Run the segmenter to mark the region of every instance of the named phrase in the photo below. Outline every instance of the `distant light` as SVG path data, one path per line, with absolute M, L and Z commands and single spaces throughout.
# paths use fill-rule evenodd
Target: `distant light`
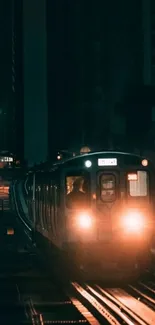
M 0 157 L 0 161 L 5 162 L 9 162 L 13 161 L 13 158 L 11 157 Z
M 61 158 L 60 154 L 59 156 L 58 154 L 57 159 L 60 160 Z
M 148 166 L 148 161 L 149 160 L 145 159 L 144 160 L 143 159 L 141 163 L 144 167 Z
M 91 149 L 90 148 L 85 146 L 86 147 L 82 147 L 80 151 L 80 154 L 85 154 L 91 152 Z
M 90 160 L 86 160 L 88 161 L 85 161 L 85 165 L 88 169 L 89 168 L 92 166 L 92 162 Z
M 14 235 L 14 229 L 12 228 L 8 228 L 7 231 L 7 235 Z
M 96 200 L 96 193 L 93 193 L 92 196 L 93 200 Z

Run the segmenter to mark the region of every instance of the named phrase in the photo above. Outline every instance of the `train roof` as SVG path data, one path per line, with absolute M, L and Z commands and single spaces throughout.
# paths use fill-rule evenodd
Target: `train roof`
M 92 152 L 74 157 L 71 158 L 56 164 L 52 167 L 59 168 L 82 168 L 87 167 L 87 163 L 89 163 L 95 167 L 96 166 L 101 167 L 111 167 L 115 166 L 118 168 L 124 168 L 128 166 L 128 168 L 136 166 L 136 168 L 145 167 L 149 166 L 147 167 L 153 169 L 154 169 L 154 166 L 152 162 L 148 159 L 146 157 L 131 153 L 116 151 L 100 151 L 96 152 Z M 104 159 L 108 159 L 105 163 Z
M 142 156 L 132 153 L 118 151 L 114 151 L 110 150 L 112 151 L 100 151 L 90 152 L 85 154 L 81 154 L 74 157 L 69 158 L 64 160 L 63 159 L 60 161 L 52 165 L 57 166 L 58 166 L 74 161 L 81 159 L 82 160 L 88 158 L 93 158 L 95 156 L 100 156 L 102 155 L 109 156 L 109 158 L 111 158 L 110 156 L 114 155 L 114 154 L 118 156 L 124 156 L 135 157 L 141 160 L 147 158 L 143 156 Z
M 89 160 L 90 159 L 95 160 L 93 159 L 97 156 L 99 158 L 103 157 L 112 158 L 122 157 L 125 162 L 126 165 L 126 163 L 129 165 L 135 165 L 141 164 L 141 163 L 143 159 L 147 159 L 150 163 L 150 160 L 143 156 L 142 156 L 132 153 L 118 151 L 114 151 L 110 150 L 112 151 L 97 151 L 91 152 L 84 154 L 80 154 L 74 157 L 66 158 L 68 159 L 63 159 L 57 162 L 52 164 L 52 163 L 47 162 L 36 167 L 31 169 L 31 171 L 35 171 L 33 170 L 40 171 L 47 171 L 54 170 L 58 168 L 62 168 L 67 165 L 68 165 L 68 167 L 72 166 L 76 166 L 80 161 L 83 165 L 83 161 L 87 159 Z M 115 154 L 118 157 L 114 157 Z

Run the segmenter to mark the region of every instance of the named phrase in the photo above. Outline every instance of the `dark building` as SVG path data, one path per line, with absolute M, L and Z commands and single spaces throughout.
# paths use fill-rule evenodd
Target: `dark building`
M 80 147 L 86 144 L 95 147 L 106 147 L 110 145 L 121 146 L 134 142 L 135 137 L 141 141 L 140 135 L 143 130 L 149 128 L 149 116 L 147 123 L 146 119 L 147 99 L 145 105 L 141 95 L 143 85 L 153 83 L 154 65 L 154 24 L 154 11 L 150 8 L 151 0 L 137 0 L 99 1 L 77 0 L 73 1 L 51 0 L 46 0 L 46 17 L 42 17 L 45 3 L 41 1 L 15 0 L 2 0 L 0 6 L 2 15 L 1 22 L 1 59 L 0 64 L 1 70 L 0 83 L 1 87 L 0 92 L 0 148 L 9 150 L 21 157 L 35 156 L 34 147 L 39 154 L 38 160 L 47 154 L 46 144 L 48 140 L 49 156 L 55 150 Z M 48 123 L 47 119 L 46 85 L 46 58 L 47 60 L 47 86 L 48 108 Z M 47 34 L 47 58 L 46 55 L 46 41 L 45 22 Z M 146 76 L 146 71 L 152 72 Z M 24 142 L 26 150 L 24 154 Z
M 143 72 L 144 84 L 147 85 L 154 85 L 155 87 L 155 4 L 154 0 L 142 0 L 143 8 L 142 16 L 143 22 L 144 45 L 144 68 Z
M 23 5 L 22 0 L 12 0 L 14 4 L 14 20 L 13 24 L 14 28 L 14 32 L 12 35 L 12 86 L 13 104 L 12 106 L 14 114 L 13 113 L 14 120 L 13 124 L 14 132 L 14 139 L 12 145 L 12 151 L 17 154 L 18 157 L 23 160 L 24 158 L 24 108 L 23 110 L 24 104 L 24 93 L 23 70 L 23 26 L 22 11 Z M 14 37 L 14 42 L 13 40 Z M 14 58 L 14 63 L 13 61 Z
M 130 0 L 126 1 L 122 0 L 114 1 L 84 1 L 80 0 L 72 1 L 65 1 L 61 0 L 57 1 L 47 0 L 47 54 L 49 122 L 49 133 L 50 153 L 55 148 L 66 147 L 70 146 L 75 147 L 84 144 L 92 145 L 97 147 L 98 144 L 103 147 L 109 145 L 110 133 L 113 139 L 118 137 L 120 139 L 124 138 L 126 126 L 124 116 L 118 114 L 119 109 L 119 105 L 122 106 L 129 91 L 134 85 L 142 83 L 142 66 L 143 62 L 142 43 L 142 11 L 141 0 Z M 56 137 L 60 138 L 56 144 Z
M 149 130 L 147 135 L 148 143 L 148 148 L 153 150 L 154 152 L 155 146 L 155 1 L 151 0 L 144 0 L 142 1 L 143 7 L 143 11 L 142 13 L 143 21 L 144 49 L 144 58 L 143 73 L 143 77 L 144 85 L 146 90 L 145 93 L 147 92 L 147 99 L 146 97 L 147 104 L 145 108 L 146 114 L 149 118 Z
M 29 164 L 39 163 L 47 160 L 48 152 L 48 117 L 47 94 L 47 76 L 46 69 L 47 71 L 46 42 L 46 4 L 45 0 L 23 0 L 23 60 L 24 92 L 24 155 Z M 49 124 L 50 129 L 52 126 L 52 119 Z M 54 88 L 50 90 L 54 93 Z M 61 91 L 58 96 L 61 97 Z M 55 37 L 57 31 L 55 29 Z
M 0 2 L 0 13 L 1 17 L 0 22 L 1 26 L 0 31 L 1 46 L 0 51 L 1 51 L 0 70 L 1 71 L 0 78 L 0 150 L 7 150 L 15 154 L 21 158 L 23 158 L 23 91 L 22 68 L 22 17 L 21 13 L 22 7 L 22 0 L 4 0 Z
M 144 52 L 143 4 L 142 0 L 95 1 L 81 0 L 70 1 L 58 0 L 46 0 L 46 17 L 42 17 L 45 4 L 40 0 L 3 0 L 0 5 L 2 14 L 1 25 L 1 45 L 2 59 L 0 63 L 2 73 L 0 77 L 1 88 L 0 93 L 1 102 L 0 111 L 0 148 L 9 150 L 20 156 L 34 161 L 36 155 L 35 150 L 38 154 L 37 162 L 43 158 L 49 150 L 49 157 L 55 150 L 80 147 L 86 144 L 93 147 L 122 146 L 126 146 L 126 142 L 132 142 L 137 134 L 137 125 L 139 124 L 140 114 L 144 116 L 145 122 L 145 108 L 141 111 L 141 101 L 136 97 L 143 84 L 143 56 Z M 47 82 L 48 114 L 46 99 L 46 41 L 45 22 L 47 34 Z M 139 134 L 145 125 L 141 123 Z M 48 140 L 48 151 L 45 147 Z M 5 40 L 3 30 L 5 30 Z
M 141 39 L 141 45 L 139 42 L 139 48 L 141 51 L 137 57 L 140 62 L 140 67 L 142 72 L 141 81 L 140 83 L 136 84 L 131 88 L 126 100 L 127 122 L 127 135 L 130 140 L 131 147 L 137 146 L 143 153 L 145 149 L 146 150 L 154 150 L 155 136 L 155 116 L 154 112 L 155 102 L 155 1 L 151 0 L 141 0 L 141 9 L 139 13 L 141 16 L 141 24 L 139 24 L 139 36 L 141 32 L 140 41 Z

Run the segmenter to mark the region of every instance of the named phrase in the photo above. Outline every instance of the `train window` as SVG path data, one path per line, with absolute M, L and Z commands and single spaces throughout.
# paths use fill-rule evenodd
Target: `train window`
M 73 209 L 84 208 L 82 207 L 87 207 L 89 204 L 90 185 L 89 174 L 80 174 L 80 173 L 76 175 L 73 172 L 72 176 L 71 174 L 66 177 L 66 204 L 67 208 Z
M 116 198 L 116 180 L 114 175 L 112 174 L 101 174 L 100 179 L 100 196 L 102 201 L 110 202 L 115 200 Z
M 145 171 L 137 171 L 137 180 L 129 180 L 129 192 L 130 196 L 135 197 L 143 197 L 147 196 L 148 192 L 148 173 Z

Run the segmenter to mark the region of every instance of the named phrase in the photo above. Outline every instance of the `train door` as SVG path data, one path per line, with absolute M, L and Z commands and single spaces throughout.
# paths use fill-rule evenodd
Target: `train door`
M 119 219 L 121 208 L 122 200 L 120 200 L 121 195 L 120 186 L 120 171 L 107 170 L 105 171 L 99 171 L 97 174 L 97 198 L 96 203 L 97 213 L 99 221 L 99 225 L 98 236 L 100 240 L 106 240 L 110 239 L 112 235 L 112 231 L 115 231 L 118 227 Z

